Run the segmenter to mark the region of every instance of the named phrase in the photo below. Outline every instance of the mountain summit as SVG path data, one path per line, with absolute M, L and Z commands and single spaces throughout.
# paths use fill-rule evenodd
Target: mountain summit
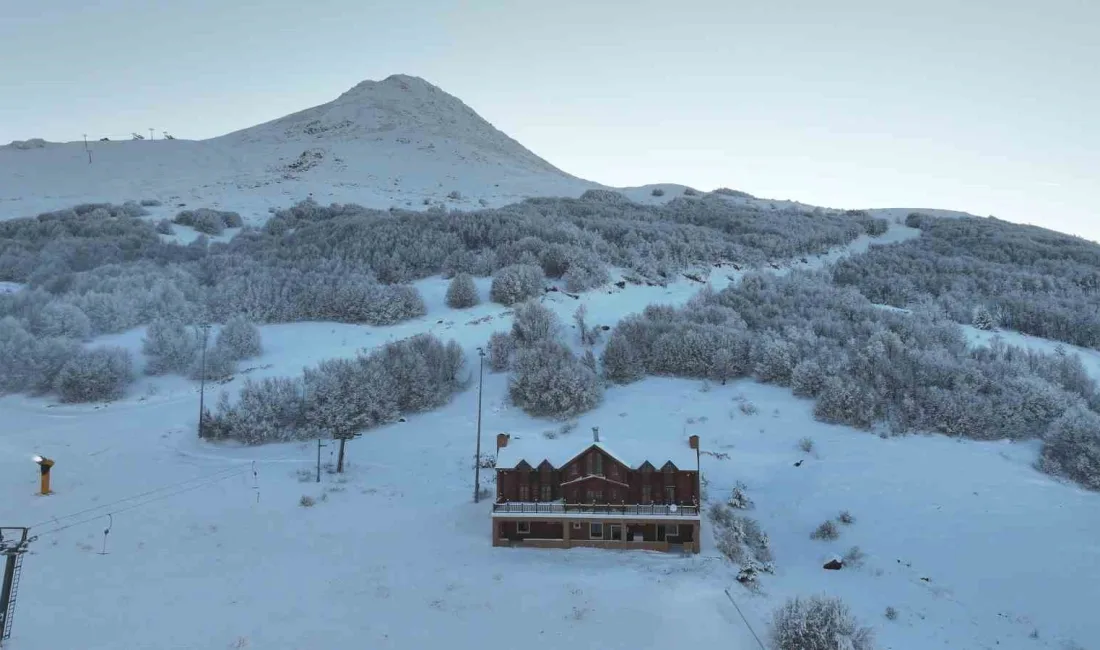
M 235 210 L 262 221 L 269 208 L 283 208 L 310 195 L 319 202 L 357 203 L 374 208 L 400 207 L 421 209 L 431 205 L 467 209 L 511 203 L 529 196 L 576 196 L 597 185 L 559 170 L 487 122 L 462 101 L 417 76 L 394 75 L 380 81 L 363 81 L 328 103 L 208 140 L 100 141 L 89 133 L 89 143 L 44 143 L 35 147 L 0 147 L 0 219 L 28 215 L 90 201 L 121 202 L 155 198 L 176 209 L 212 206 Z
M 545 161 L 493 126 L 460 100 L 419 77 L 397 74 L 380 81 L 364 80 L 330 102 L 227 135 L 224 139 L 241 143 L 273 144 L 298 143 L 314 146 L 344 142 L 374 143 L 375 147 L 413 149 L 430 153 L 450 150 L 463 162 L 505 164 L 534 171 L 565 175 L 562 171 Z

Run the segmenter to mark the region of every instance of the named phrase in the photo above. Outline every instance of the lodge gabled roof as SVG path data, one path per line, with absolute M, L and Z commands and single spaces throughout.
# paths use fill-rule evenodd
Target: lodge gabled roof
M 588 440 L 581 442 L 574 436 L 570 436 L 548 439 L 538 434 L 512 434 L 506 447 L 498 449 L 496 463 L 497 469 L 515 469 L 524 461 L 532 468 L 537 467 L 545 461 L 556 469 L 560 469 L 593 448 L 598 449 L 629 469 L 637 470 L 647 463 L 655 469 L 662 468 L 668 463 L 681 470 L 694 470 L 696 466 L 696 451 L 690 447 L 687 437 L 674 436 L 645 439 L 615 438 L 609 442 L 604 439 L 597 441 Z

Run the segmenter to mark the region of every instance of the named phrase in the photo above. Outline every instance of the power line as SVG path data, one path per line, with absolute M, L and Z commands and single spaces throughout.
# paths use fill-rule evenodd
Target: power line
M 233 473 L 218 477 L 206 482 L 184 488 L 167 494 L 106 513 L 100 514 L 55 528 L 43 532 L 35 535 L 33 539 L 43 536 L 52 534 L 80 525 L 100 519 L 104 516 L 108 516 L 124 512 L 190 491 L 236 476 L 244 474 L 247 470 L 242 469 Z
M 736 602 L 733 598 L 728 588 L 727 587 L 724 591 L 730 601 L 734 606 L 752 635 L 757 642 L 761 650 L 767 650 Z
M 52 518 L 34 525 L 29 528 L 38 528 L 50 523 L 56 523 L 99 510 L 103 510 L 122 503 L 139 499 L 198 481 L 202 482 L 154 498 L 141 501 L 133 505 L 107 512 L 101 512 L 89 517 L 45 531 L 41 535 L 51 534 L 84 523 L 90 522 L 108 515 L 123 512 L 179 494 L 215 483 L 225 479 L 243 474 L 250 469 L 246 467 L 230 467 L 217 472 L 183 481 L 112 502 L 59 517 Z

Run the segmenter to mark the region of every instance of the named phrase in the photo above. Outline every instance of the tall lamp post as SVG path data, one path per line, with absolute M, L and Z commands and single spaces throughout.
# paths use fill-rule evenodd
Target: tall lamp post
M 210 325 L 209 323 L 204 322 L 199 326 L 202 331 L 202 345 L 200 379 L 200 401 L 199 408 L 198 437 L 202 439 L 204 435 L 204 399 L 205 377 L 205 368 L 206 350 Z
M 479 356 L 479 373 L 478 396 L 477 438 L 475 461 L 475 479 L 474 502 L 479 504 L 480 494 L 480 457 L 481 435 L 482 401 L 483 367 L 484 363 L 485 351 L 480 347 L 477 348 Z

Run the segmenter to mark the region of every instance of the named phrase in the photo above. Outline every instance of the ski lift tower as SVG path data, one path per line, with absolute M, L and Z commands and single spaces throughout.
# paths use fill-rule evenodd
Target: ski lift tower
M 27 552 L 30 541 L 28 527 L 0 527 L 0 556 L 4 562 L 3 581 L 0 585 L 0 647 L 11 635 L 14 611 L 16 603 L 23 555 Z

